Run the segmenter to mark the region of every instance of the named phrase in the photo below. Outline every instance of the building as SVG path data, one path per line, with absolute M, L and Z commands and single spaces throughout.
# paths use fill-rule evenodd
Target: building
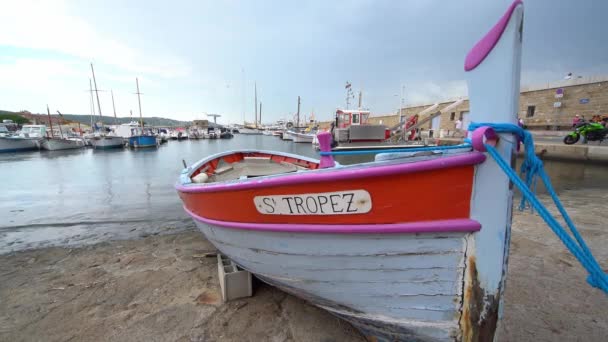
M 522 87 L 521 91 L 518 116 L 523 120 L 528 129 L 535 130 L 555 130 L 571 128 L 572 119 L 577 114 L 589 120 L 594 115 L 608 115 L 608 77 L 591 77 L 558 81 L 536 86 Z M 456 120 L 461 119 L 466 127 L 468 123 L 469 103 L 466 99 L 461 104 L 424 125 L 421 129 L 438 129 L 448 133 L 454 130 Z M 391 127 L 406 120 L 411 116 L 421 112 L 433 104 L 422 104 L 401 109 L 400 114 L 382 115 L 370 117 L 370 123 L 381 124 Z M 453 99 L 439 103 L 438 111 L 457 100 Z

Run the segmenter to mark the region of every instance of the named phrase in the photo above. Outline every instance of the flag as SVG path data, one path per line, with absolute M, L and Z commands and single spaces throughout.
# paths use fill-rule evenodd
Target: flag
M 350 84 L 347 80 L 345 87 L 345 89 L 347 89 L 351 88 L 351 82 Z

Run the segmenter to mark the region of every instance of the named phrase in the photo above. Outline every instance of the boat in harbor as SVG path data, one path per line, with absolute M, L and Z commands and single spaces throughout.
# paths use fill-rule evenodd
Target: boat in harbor
M 292 133 L 294 133 L 294 131 L 290 130 L 285 130 L 282 135 L 281 138 L 283 140 L 288 141 L 292 141 L 293 139 Z
M 151 130 L 146 130 L 144 126 L 143 117 L 141 107 L 140 92 L 139 87 L 138 78 L 136 78 L 136 88 L 137 92 L 140 117 L 140 125 L 137 127 L 131 127 L 131 134 L 128 138 L 128 143 L 129 147 L 137 149 L 144 148 L 151 148 L 158 147 L 160 144 L 158 139 L 156 135 L 151 132 Z
M 77 149 L 82 148 L 86 145 L 84 139 L 72 138 L 63 138 L 56 137 L 52 138 L 47 138 L 43 139 L 40 143 L 40 147 L 45 150 L 51 151 L 73 149 Z
M 91 68 L 94 86 L 95 86 L 94 93 L 95 91 L 97 102 L 97 107 L 99 115 L 101 127 L 100 126 L 99 131 L 90 136 L 85 141 L 85 145 L 88 141 L 95 149 L 106 149 L 123 148 L 125 145 L 123 138 L 119 136 L 114 132 L 106 130 L 103 121 L 102 109 L 101 108 L 96 80 L 92 62 L 91 64 Z M 114 117 L 114 124 L 117 125 L 117 118 L 115 104 L 113 95 L 113 91 L 111 91 L 111 95 Z M 92 108 L 92 115 L 94 115 L 95 108 L 93 98 L 91 97 Z M 91 96 L 92 97 L 93 91 L 90 83 L 90 88 Z
M 262 135 L 263 133 L 263 131 L 256 128 L 244 127 L 239 130 L 240 135 L 241 134 L 246 135 Z
M 183 170 L 176 188 L 186 210 L 209 241 L 241 267 L 254 273 L 259 279 L 306 300 L 351 323 L 370 340 L 389 341 L 492 341 L 500 317 L 509 250 L 512 195 L 509 179 L 483 149 L 483 143 L 492 143 L 504 161 L 510 161 L 516 142 L 510 135 L 498 136 L 483 126 L 472 134 L 473 144 L 425 153 L 380 153 L 374 162 L 340 166 L 326 153 L 320 160 L 286 153 L 256 150 L 230 151 L 206 157 Z M 515 1 L 495 26 L 468 54 L 465 63 L 469 88 L 472 122 L 516 123 L 518 110 L 523 10 L 522 1 Z M 325 132 L 318 135 L 322 151 L 330 151 L 331 133 Z M 415 197 L 403 197 L 407 193 L 417 193 Z M 224 210 L 236 206 L 240 210 Z
M 296 132 L 290 132 L 290 134 L 294 143 L 312 143 L 315 137 L 316 137 L 316 133 Z
M 36 150 L 40 149 L 40 142 L 46 134 L 46 125 L 23 125 L 22 130 L 11 134 L 7 129 L 0 137 L 0 153 L 16 152 Z M 0 126 L 0 128 L 6 128 L 4 126 Z
M 365 110 L 352 110 L 338 109 L 336 112 L 336 121 L 337 125 L 334 131 L 334 140 L 339 143 L 344 142 L 381 142 L 388 138 L 390 134 L 388 133 L 386 126 L 372 124 L 368 123 L 370 112 Z
M 49 121 L 50 131 L 50 136 L 46 136 L 39 141 L 40 148 L 45 150 L 52 151 L 73 149 L 77 149 L 85 147 L 86 145 L 85 139 L 83 137 L 72 135 L 68 132 L 64 134 L 61 127 L 61 123 L 58 124 L 58 129 L 59 137 L 55 136 L 55 133 L 53 129 L 52 119 L 50 115 L 50 110 L 47 105 L 47 113 Z

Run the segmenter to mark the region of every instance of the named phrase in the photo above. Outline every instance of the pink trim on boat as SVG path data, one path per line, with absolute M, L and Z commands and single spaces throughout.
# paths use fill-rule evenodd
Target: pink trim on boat
M 442 157 L 431 160 L 420 161 L 408 163 L 400 163 L 383 165 L 365 164 L 360 167 L 345 167 L 311 171 L 281 175 L 265 178 L 253 178 L 245 181 L 234 183 L 191 184 L 191 185 L 176 184 L 176 189 L 181 192 L 192 193 L 198 193 L 243 190 L 247 189 L 262 188 L 307 183 L 311 183 L 327 181 L 339 181 L 350 180 L 365 177 L 380 177 L 398 174 L 404 174 L 436 170 L 462 166 L 473 165 L 481 163 L 486 159 L 485 154 L 478 152 L 471 152 L 466 154 L 446 157 Z
M 486 152 L 486 148 L 485 145 L 488 144 L 495 147 L 498 140 L 498 136 L 495 132 L 493 128 L 488 126 L 482 126 L 473 131 L 471 142 L 473 147 L 476 151 Z
M 471 232 L 479 231 L 482 228 L 480 223 L 471 219 L 456 219 L 388 224 L 311 224 L 281 224 L 251 223 L 220 221 L 202 217 L 190 211 L 184 205 L 184 210 L 195 220 L 211 225 L 236 229 L 281 232 L 312 233 L 365 234 L 417 233 Z
M 508 23 L 515 8 L 524 3 L 520 0 L 515 0 L 496 24 L 468 53 L 465 60 L 465 71 L 469 71 L 475 69 L 489 54 L 498 42 Z

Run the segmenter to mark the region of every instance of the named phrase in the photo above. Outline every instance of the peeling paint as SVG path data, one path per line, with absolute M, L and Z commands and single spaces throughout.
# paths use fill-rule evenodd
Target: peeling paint
M 493 341 L 498 319 L 498 315 L 500 298 L 499 294 L 489 294 L 481 287 L 479 282 L 475 255 L 467 256 L 466 277 L 463 298 L 462 314 L 459 322 L 462 336 L 461 341 Z

